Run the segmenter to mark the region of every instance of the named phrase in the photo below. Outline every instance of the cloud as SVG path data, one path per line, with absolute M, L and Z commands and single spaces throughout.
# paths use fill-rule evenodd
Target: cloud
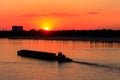
M 78 15 L 67 13 L 48 13 L 47 16 L 76 16 Z
M 16 16 L 18 17 L 39 17 L 41 15 L 37 14 L 23 14 L 21 15 Z
M 79 15 L 67 13 L 63 13 L 55 12 L 56 13 L 52 13 L 42 14 L 25 14 L 17 16 L 18 17 L 34 17 L 47 16 L 58 16 L 56 17 L 63 16 L 79 16 Z
M 100 13 L 98 12 L 92 11 L 94 12 L 88 12 L 88 14 L 93 14 L 91 15 L 98 14 Z

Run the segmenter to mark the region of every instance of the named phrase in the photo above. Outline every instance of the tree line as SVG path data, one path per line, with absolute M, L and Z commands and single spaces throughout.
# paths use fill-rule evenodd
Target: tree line
M 20 31 L 0 31 L 0 38 L 16 37 L 120 37 L 120 30 L 112 30 L 110 29 L 106 30 L 108 29 L 96 30 L 55 30 L 51 31 L 41 30 L 37 30 L 31 29 L 33 30 L 25 31 L 26 30 Z

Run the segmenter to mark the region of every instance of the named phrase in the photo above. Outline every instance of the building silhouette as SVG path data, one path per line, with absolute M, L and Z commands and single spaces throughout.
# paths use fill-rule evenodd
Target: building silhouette
M 12 31 L 23 31 L 23 26 L 12 26 Z

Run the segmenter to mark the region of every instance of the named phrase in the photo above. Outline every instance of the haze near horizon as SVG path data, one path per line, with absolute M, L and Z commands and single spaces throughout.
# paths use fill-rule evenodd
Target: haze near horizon
M 116 29 L 116 30 L 120 29 L 120 4 L 119 6 L 120 1 L 118 0 L 56 0 L 18 0 L 2 0 L 0 4 L 0 13 L 1 11 L 0 18 L 0 30 L 10 30 L 13 25 L 23 25 L 25 30 L 34 29 L 47 29 L 47 28 L 51 30 L 64 30 L 75 29 L 80 30 L 99 29 Z

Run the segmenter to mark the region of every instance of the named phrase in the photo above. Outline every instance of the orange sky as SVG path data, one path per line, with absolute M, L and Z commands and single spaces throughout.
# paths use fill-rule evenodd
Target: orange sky
M 46 26 L 49 26 L 51 30 L 55 30 L 74 29 L 101 29 L 105 28 L 114 29 L 120 29 L 120 0 L 3 0 L 1 1 L 0 2 L 0 30 L 1 30 L 5 29 L 10 30 L 12 25 L 21 25 L 25 27 L 23 28 L 27 30 L 30 29 L 42 29 Z

